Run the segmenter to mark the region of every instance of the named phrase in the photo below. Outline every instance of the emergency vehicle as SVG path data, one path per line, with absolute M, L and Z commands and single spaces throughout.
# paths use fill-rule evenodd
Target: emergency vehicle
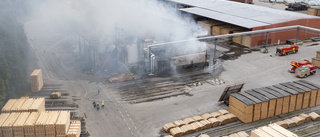
M 308 60 L 302 60 L 298 62 L 294 61 L 291 61 L 290 66 L 291 64 L 292 68 L 288 70 L 289 72 L 294 73 L 296 69 L 297 68 L 298 68 L 305 65 L 311 64 L 312 63 Z
M 316 74 L 316 67 L 313 65 L 307 64 L 309 65 L 305 65 L 296 69 L 296 76 L 300 78 L 303 77 L 304 77 L 304 78 L 314 74 L 315 72 Z
M 293 53 L 297 53 L 298 52 L 298 48 L 300 48 L 296 45 L 289 45 L 291 46 L 287 46 L 277 47 L 276 50 L 276 54 L 280 56 L 288 55 Z

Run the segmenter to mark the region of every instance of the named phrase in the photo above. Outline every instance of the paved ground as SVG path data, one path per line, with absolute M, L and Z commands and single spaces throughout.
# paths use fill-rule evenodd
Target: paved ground
M 73 98 L 73 103 L 78 104 L 79 108 L 75 110 L 79 115 L 86 117 L 87 129 L 92 137 L 99 137 L 103 136 L 118 137 L 132 136 L 143 137 L 153 137 L 165 134 L 161 129 L 162 125 L 166 123 L 192 116 L 229 108 L 225 105 L 217 102 L 226 85 L 245 83 L 244 89 L 256 88 L 289 81 L 298 80 L 293 74 L 287 72 L 290 67 L 289 63 L 293 60 L 308 59 L 315 56 L 315 51 L 320 50 L 320 46 L 305 46 L 309 44 L 302 45 L 298 54 L 280 57 L 274 55 L 275 51 L 275 47 L 269 48 L 270 54 L 263 54 L 258 52 L 254 52 L 242 55 L 234 60 L 228 60 L 221 62 L 221 65 L 215 66 L 219 69 L 213 70 L 207 69 L 202 72 L 210 73 L 204 76 L 204 81 L 200 81 L 203 85 L 193 86 L 188 86 L 192 80 L 193 75 L 183 75 L 161 78 L 153 78 L 140 81 L 142 84 L 145 80 L 157 85 L 157 81 L 173 83 L 188 80 L 188 83 L 180 85 L 189 91 L 192 96 L 180 95 L 149 102 L 133 103 L 123 100 L 123 94 L 121 94 L 118 88 L 114 88 L 114 85 L 106 82 L 104 73 L 97 73 L 93 75 L 84 73 L 77 64 L 81 64 L 81 59 L 75 55 L 74 49 L 76 48 L 72 43 L 73 35 L 69 34 L 58 34 L 47 32 L 44 34 L 31 30 L 33 24 L 26 24 L 26 31 L 28 35 L 32 49 L 37 58 L 37 64 L 34 68 L 40 67 L 43 71 L 44 80 L 45 84 L 58 87 L 69 93 L 69 98 Z M 105 108 L 98 111 L 92 107 L 92 102 L 105 100 Z M 319 72 L 317 74 L 306 79 L 319 84 Z M 205 80 L 216 80 L 223 81 L 222 84 L 210 84 Z M 173 87 L 167 91 L 180 92 Z M 200 82 L 198 77 L 195 82 Z M 219 74 L 214 72 L 219 70 Z M 130 92 L 130 87 L 127 91 Z M 189 76 L 192 78 L 185 77 Z

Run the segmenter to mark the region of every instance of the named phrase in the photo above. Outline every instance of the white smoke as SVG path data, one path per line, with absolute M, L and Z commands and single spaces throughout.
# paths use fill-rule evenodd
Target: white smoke
M 177 14 L 176 9 L 171 8 L 165 4 L 155 0 L 93 0 L 95 1 L 87 0 L 48 0 L 44 1 L 40 0 L 30 0 L 31 10 L 30 14 L 26 18 L 26 22 L 32 22 L 33 30 L 36 30 L 40 33 L 71 33 L 85 33 L 98 38 L 101 43 L 113 42 L 117 39 L 127 39 L 127 37 L 134 37 L 145 38 L 152 37 L 158 39 L 179 40 L 191 38 L 193 34 L 192 30 L 197 26 L 192 23 L 185 23 L 183 19 Z

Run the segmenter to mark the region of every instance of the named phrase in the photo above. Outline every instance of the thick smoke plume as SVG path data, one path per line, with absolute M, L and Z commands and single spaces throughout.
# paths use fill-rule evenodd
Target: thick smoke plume
M 117 40 L 128 40 L 128 37 L 147 38 L 162 39 L 165 41 L 169 41 L 186 39 L 192 37 L 193 31 L 197 26 L 192 23 L 185 23 L 183 19 L 177 14 L 176 9 L 171 8 L 162 2 L 155 0 L 93 0 L 95 1 L 87 0 L 48 0 L 44 1 L 40 0 L 31 0 L 29 4 L 30 6 L 30 14 L 26 16 L 25 21 L 30 23 L 31 30 L 35 30 L 38 34 L 55 33 L 67 34 L 70 33 L 80 33 L 98 38 L 100 43 L 113 43 Z

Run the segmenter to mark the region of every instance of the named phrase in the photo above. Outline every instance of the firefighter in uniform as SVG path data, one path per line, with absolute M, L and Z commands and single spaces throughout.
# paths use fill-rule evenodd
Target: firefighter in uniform
M 103 109 L 104 105 L 104 100 L 102 100 L 101 106 Z

